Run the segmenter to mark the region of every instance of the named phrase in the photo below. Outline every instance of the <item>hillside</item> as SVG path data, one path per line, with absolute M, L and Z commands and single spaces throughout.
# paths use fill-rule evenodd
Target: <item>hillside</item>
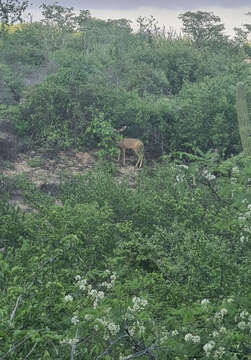
M 128 360 L 137 358 L 157 360 L 250 360 L 251 308 L 251 102 L 250 65 L 243 60 L 250 57 L 250 47 L 247 40 L 248 32 L 238 30 L 233 40 L 224 35 L 224 25 L 210 13 L 186 13 L 181 16 L 185 27 L 183 36 L 162 31 L 153 17 L 138 19 L 139 29 L 133 32 L 128 19 L 102 21 L 92 17 L 88 9 L 76 14 L 72 8 L 43 4 L 42 21 L 2 26 L 0 32 L 0 288 L 0 358 L 17 360 L 34 359 Z M 118 159 L 118 142 L 124 138 L 139 139 L 144 145 L 144 159 L 142 168 L 133 168 L 137 160 L 132 150 L 127 149 L 125 167 Z

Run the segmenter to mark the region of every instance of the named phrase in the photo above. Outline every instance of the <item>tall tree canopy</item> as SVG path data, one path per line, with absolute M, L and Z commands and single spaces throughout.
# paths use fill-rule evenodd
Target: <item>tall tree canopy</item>
M 3 30 L 5 24 L 6 25 L 12 24 L 16 22 L 22 22 L 23 20 L 23 15 L 27 8 L 29 4 L 29 0 L 1 0 L 0 3 L 0 18 Z
M 223 33 L 224 29 L 225 29 L 224 24 L 221 23 L 221 19 L 217 16 L 210 12 L 206 12 L 202 11 L 192 12 L 189 11 L 179 15 L 179 19 L 181 19 L 183 23 L 183 31 L 196 45 L 198 47 L 212 43 L 216 43 L 227 38 Z

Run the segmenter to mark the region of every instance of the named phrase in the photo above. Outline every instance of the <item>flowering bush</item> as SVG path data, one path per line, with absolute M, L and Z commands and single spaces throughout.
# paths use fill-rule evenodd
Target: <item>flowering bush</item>
M 15 187 L 25 189 L 28 201 L 37 211 L 24 213 L 11 207 L 7 198 L 0 201 L 0 231 L 4 249 L 0 253 L 0 280 L 2 295 L 0 301 L 1 326 L 0 333 L 0 357 L 16 359 L 33 358 L 55 359 L 82 358 L 87 360 L 100 359 L 113 359 L 128 360 L 136 357 L 157 359 L 205 359 L 229 359 L 248 360 L 250 355 L 251 314 L 250 281 L 250 193 L 245 181 L 246 169 L 239 166 L 239 173 L 235 169 L 236 182 L 223 176 L 208 180 L 200 170 L 207 167 L 210 174 L 214 172 L 207 162 L 181 166 L 167 163 L 155 169 L 150 177 L 143 173 L 139 175 L 133 191 L 125 182 L 118 182 L 107 168 L 68 180 L 61 184 L 60 195 L 63 206 L 57 206 L 44 194 L 37 191 L 24 181 L 16 183 Z

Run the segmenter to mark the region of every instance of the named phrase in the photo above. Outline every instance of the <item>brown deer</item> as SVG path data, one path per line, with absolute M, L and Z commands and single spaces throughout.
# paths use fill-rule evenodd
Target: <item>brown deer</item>
M 125 166 L 125 163 L 126 149 L 130 149 L 133 150 L 137 157 L 137 161 L 135 167 L 136 168 L 141 168 L 142 166 L 144 154 L 144 145 L 142 141 L 138 139 L 134 138 L 123 138 L 118 142 L 118 146 L 120 150 L 120 152 L 118 158 L 118 162 L 120 159 L 122 153 L 123 155 L 123 166 Z M 125 126 L 120 129 L 121 130 L 117 130 L 117 132 L 121 132 L 125 130 L 127 126 Z

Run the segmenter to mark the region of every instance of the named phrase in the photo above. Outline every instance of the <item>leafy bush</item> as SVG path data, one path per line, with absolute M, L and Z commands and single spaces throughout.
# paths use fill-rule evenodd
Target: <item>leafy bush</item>
M 250 175 L 244 159 L 234 159 L 218 166 L 211 154 L 201 155 L 189 164 L 165 162 L 160 166 L 140 173 L 133 187 L 115 177 L 112 169 L 107 166 L 63 182 L 59 193 L 63 206 L 56 206 L 49 197 L 41 194 L 23 180 L 15 183 L 17 188 L 25 190 L 25 197 L 35 211 L 25 214 L 10 207 L 6 198 L 0 204 L 0 223 L 1 241 L 5 251 L 0 253 L 1 309 L 2 323 L 0 345 L 1 355 L 20 359 L 31 353 L 34 359 L 42 356 L 47 358 L 79 356 L 89 359 L 106 357 L 127 359 L 131 355 L 143 356 L 147 354 L 161 358 L 248 359 L 250 328 L 250 224 L 250 191 L 247 185 Z

